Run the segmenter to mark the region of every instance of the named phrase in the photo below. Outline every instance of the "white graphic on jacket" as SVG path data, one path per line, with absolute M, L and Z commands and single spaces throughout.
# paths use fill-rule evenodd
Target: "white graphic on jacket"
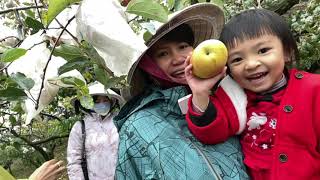
M 276 119 L 271 119 L 271 121 L 269 123 L 269 127 L 273 128 L 271 129 L 276 129 L 276 123 L 277 123 Z
M 254 112 L 253 111 L 252 115 L 247 123 L 247 124 L 249 127 L 248 129 L 249 131 L 253 129 L 260 129 L 260 125 L 264 125 L 267 121 L 267 116 L 266 118 L 265 113 L 260 113 L 260 115 L 259 115 Z
M 275 131 L 277 123 L 277 119 L 269 117 L 268 117 L 266 113 L 260 113 L 252 112 L 250 117 L 249 117 L 246 128 L 247 127 L 244 138 L 245 141 L 251 144 L 251 147 L 258 147 L 264 150 L 266 150 L 272 148 L 274 140 L 275 135 Z

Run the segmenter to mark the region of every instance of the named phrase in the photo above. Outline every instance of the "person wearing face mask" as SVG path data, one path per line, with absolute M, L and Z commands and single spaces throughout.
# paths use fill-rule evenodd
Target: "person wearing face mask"
M 117 113 L 121 106 L 124 102 L 123 98 L 110 89 L 105 90 L 104 85 L 98 82 L 89 85 L 89 93 L 92 97 L 94 101 L 94 105 L 92 109 L 86 109 L 80 105 L 80 101 L 76 100 L 74 102 L 76 112 L 81 112 L 85 113 L 84 119 L 75 123 L 72 129 L 68 141 L 67 154 L 68 166 L 67 164 L 68 175 L 70 180 L 83 180 L 91 179 L 89 180 L 102 179 L 106 180 L 110 179 L 114 179 L 115 169 L 117 157 L 119 138 L 117 130 L 113 122 L 113 118 Z

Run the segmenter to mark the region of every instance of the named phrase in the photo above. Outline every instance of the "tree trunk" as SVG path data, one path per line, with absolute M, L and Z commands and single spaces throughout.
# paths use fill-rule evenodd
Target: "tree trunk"
M 299 0 L 281 0 L 279 1 L 273 1 L 272 3 L 264 4 L 263 3 L 263 8 L 265 8 L 275 12 L 281 15 L 285 14 L 288 10 L 289 10 L 295 5 L 299 3 Z

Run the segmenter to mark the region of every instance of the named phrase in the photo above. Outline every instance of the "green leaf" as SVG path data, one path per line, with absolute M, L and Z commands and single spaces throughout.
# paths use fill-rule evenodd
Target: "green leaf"
M 168 7 L 169 10 L 173 9 L 175 4 L 175 0 L 169 0 L 167 1 Z
M 20 48 L 12 48 L 10 49 L 9 49 L 3 52 L 2 56 L 1 57 L 1 61 L 6 62 L 12 62 L 17 59 L 24 55 L 27 51 L 27 50 Z
M 66 8 L 69 6 L 78 2 L 81 2 L 81 0 L 49 0 L 49 4 L 48 11 L 43 15 L 45 25 L 48 27 L 48 26 L 56 16 Z
M 32 18 L 35 18 L 35 12 L 30 9 L 26 9 L 28 10 L 25 10 L 26 14 Z
M 143 34 L 143 38 L 146 43 L 152 36 L 152 34 L 148 31 L 147 31 Z
M 218 6 L 223 9 L 224 1 L 225 0 L 211 0 L 210 2 Z
M 31 6 L 35 4 L 28 2 L 27 2 L 22 2 L 22 4 L 26 6 Z
M 12 126 L 16 125 L 16 121 L 17 122 L 15 117 L 12 115 L 10 115 L 9 118 L 9 120 Z
M 6 180 L 15 180 L 15 178 L 7 171 L 1 166 L 0 165 L 1 178 L 5 179 Z
M 31 34 L 33 34 L 37 32 L 42 29 L 44 29 L 44 27 L 42 23 L 35 19 L 28 16 L 25 20 L 25 22 L 27 26 L 28 27 L 32 29 Z
M 82 106 L 87 109 L 92 109 L 92 108 L 94 104 L 92 97 L 88 94 L 88 95 L 81 96 L 79 99 Z
M 76 93 L 80 93 L 81 96 L 86 95 L 90 94 L 89 93 L 89 89 L 88 86 L 84 85 L 85 86 L 82 86 L 78 88 L 78 92 Z
M 175 1 L 175 3 L 174 7 L 175 11 L 177 11 L 185 8 L 186 7 L 191 5 L 191 1 L 189 0 L 178 0 L 180 1 Z
M 105 85 L 107 84 L 109 78 L 109 74 L 102 68 L 96 65 L 94 65 L 94 69 L 95 79 Z
M 12 111 L 16 112 L 20 114 L 24 112 L 24 111 L 22 107 L 21 102 L 17 102 L 12 104 L 14 105 L 13 106 Z
M 99 54 L 97 51 L 92 45 L 85 41 L 83 41 L 82 40 L 81 45 L 82 43 L 81 48 L 85 53 L 87 57 L 90 57 L 90 61 L 91 60 L 95 63 L 99 65 L 100 67 L 107 68 L 104 60 Z
M 119 84 L 120 84 L 121 80 L 123 82 L 126 78 L 125 74 L 124 76 L 117 77 L 113 77 L 109 78 L 106 85 L 105 86 L 106 89 L 114 87 Z
M 2 100 L 13 101 L 18 100 L 22 100 L 26 98 L 27 96 L 23 90 L 21 89 L 20 89 L 13 87 L 8 87 L 8 88 L 1 90 L 0 91 L 0 99 Z
M 161 5 L 153 0 L 131 0 L 128 5 L 126 10 L 129 14 L 130 13 L 142 16 L 142 17 L 154 20 L 161 22 L 167 22 L 168 18 L 168 15 L 166 9 Z
M 76 69 L 80 71 L 80 69 L 82 69 L 86 67 L 92 63 L 86 59 L 79 57 L 81 58 L 77 58 L 68 62 L 62 66 L 58 69 L 58 74 L 60 75 L 66 72 Z
M 19 143 L 15 141 L 16 142 L 12 142 L 14 143 L 12 144 L 15 149 L 20 150 L 20 146 L 21 147 Z
M 76 46 L 72 45 L 65 44 L 61 44 L 60 46 L 54 49 L 53 55 L 55 56 L 59 56 L 63 58 L 68 61 L 70 60 L 74 60 L 74 59 L 79 57 L 83 57 L 83 54 L 80 48 Z
M 74 85 L 72 86 L 77 87 L 79 88 L 86 85 L 85 82 L 84 82 L 81 80 L 77 78 L 73 77 L 63 77 L 61 80 L 62 82 L 69 85 Z
M 23 73 L 18 72 L 10 75 L 12 76 L 11 77 L 22 89 L 30 91 L 29 90 L 34 86 L 35 82 L 30 78 L 26 77 Z

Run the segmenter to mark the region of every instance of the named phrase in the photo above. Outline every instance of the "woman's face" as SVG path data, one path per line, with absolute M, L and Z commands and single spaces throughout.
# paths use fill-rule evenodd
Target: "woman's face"
M 109 112 L 111 107 L 111 103 L 109 98 L 108 97 L 99 95 L 95 98 L 93 110 L 98 114 L 104 116 L 106 116 Z
M 150 55 L 152 58 L 164 73 L 174 82 L 181 84 L 187 84 L 185 77 L 184 71 L 185 67 L 185 61 L 187 57 L 193 49 L 194 48 L 187 43 L 185 42 L 176 42 L 161 40 L 160 40 L 155 44 L 154 44 L 150 50 Z

